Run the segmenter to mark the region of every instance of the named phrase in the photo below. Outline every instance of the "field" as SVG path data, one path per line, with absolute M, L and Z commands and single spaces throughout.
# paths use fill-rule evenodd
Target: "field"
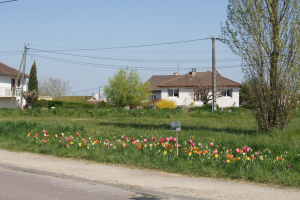
M 99 109 L 44 109 L 39 108 L 28 110 L 0 109 L 0 148 L 44 154 L 50 154 L 58 156 L 85 159 L 103 163 L 112 163 L 136 168 L 153 169 L 193 176 L 201 176 L 223 178 L 240 179 L 283 186 L 300 187 L 300 152 L 299 148 L 300 142 L 300 111 L 295 117 L 284 132 L 274 130 L 268 133 L 259 131 L 254 117 L 251 111 L 247 110 L 220 111 L 212 112 L 200 110 L 187 113 L 180 109 L 168 110 L 134 110 L 128 111 L 121 108 Z M 181 125 L 178 142 L 180 144 L 178 157 L 176 154 L 175 141 L 174 142 L 175 132 L 170 130 L 172 121 L 180 121 Z

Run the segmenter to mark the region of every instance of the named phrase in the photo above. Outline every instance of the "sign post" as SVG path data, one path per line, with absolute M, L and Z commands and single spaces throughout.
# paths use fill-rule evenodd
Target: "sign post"
M 176 153 L 178 157 L 178 130 L 179 132 L 181 127 L 180 126 L 180 122 L 171 122 L 171 130 L 176 132 Z

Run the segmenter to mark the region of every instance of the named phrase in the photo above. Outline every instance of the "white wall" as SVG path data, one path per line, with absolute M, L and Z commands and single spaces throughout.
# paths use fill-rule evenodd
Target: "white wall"
M 232 89 L 232 93 L 231 97 L 221 97 L 217 98 L 217 104 L 218 104 L 220 108 L 225 107 L 230 107 L 232 106 L 239 107 L 239 88 L 237 87 L 233 87 L 235 88 L 229 88 L 227 89 Z
M 182 105 L 189 106 L 191 102 L 194 102 L 194 101 L 191 96 L 191 92 L 189 89 L 183 88 L 179 88 L 179 98 L 175 97 L 169 97 L 168 94 L 168 88 L 162 88 L 161 93 L 161 98 L 175 101 L 177 105 Z M 216 101 L 220 108 L 225 107 L 230 107 L 232 106 L 239 107 L 239 88 L 237 87 L 233 87 L 235 88 L 229 88 L 227 89 L 232 89 L 232 96 L 230 97 L 218 97 Z M 197 106 L 201 106 L 204 104 L 201 102 L 195 102 L 196 107 Z M 170 88 L 171 89 L 178 89 L 176 88 Z
M 18 84 L 17 77 L 15 76 L 0 76 L 0 88 L 11 88 L 11 79 L 15 79 L 15 83 L 16 85 Z M 0 97 L 0 107 L 10 107 L 11 97 Z M 18 100 L 21 101 L 21 97 L 20 96 L 16 96 L 13 101 L 12 108 L 17 108 L 17 104 Z M 24 81 L 23 91 L 26 91 L 27 89 L 27 84 L 26 77 Z M 23 105 L 25 105 L 25 101 L 23 97 Z M 22 77 L 19 77 L 19 79 L 22 79 Z M 22 85 L 22 81 L 20 84 Z M 21 103 L 20 104 L 21 106 Z

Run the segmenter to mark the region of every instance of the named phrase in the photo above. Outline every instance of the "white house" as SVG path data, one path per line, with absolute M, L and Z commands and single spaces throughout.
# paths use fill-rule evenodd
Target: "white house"
M 212 71 L 202 72 L 198 72 L 194 71 L 181 75 L 177 75 L 176 71 L 173 75 L 154 75 L 148 80 L 151 84 L 152 92 L 151 100 L 160 99 L 166 99 L 175 101 L 178 106 L 186 106 L 193 105 L 200 106 L 204 104 L 195 97 L 194 90 L 197 87 L 205 86 L 212 87 Z M 220 108 L 224 107 L 228 107 L 232 106 L 239 107 L 239 88 L 243 86 L 241 84 L 226 78 L 216 73 L 216 84 L 219 91 L 219 96 L 216 101 Z
M 13 87 L 15 87 L 15 92 L 13 101 L 12 106 L 12 108 L 17 108 L 21 106 L 21 87 L 22 83 L 21 82 L 22 78 L 22 74 L 21 72 L 19 78 L 17 81 L 18 70 L 17 70 L 6 65 L 0 62 L 0 107 L 10 107 L 13 91 Z M 26 78 L 30 78 L 29 77 L 26 73 L 24 76 L 25 77 L 24 82 L 23 91 L 26 91 L 27 85 L 26 87 L 27 83 Z M 23 105 L 25 105 L 25 101 L 23 97 Z

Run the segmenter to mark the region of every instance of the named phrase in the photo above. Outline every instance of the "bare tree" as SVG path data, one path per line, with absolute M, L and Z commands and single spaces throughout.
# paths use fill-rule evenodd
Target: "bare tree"
M 70 91 L 69 82 L 65 82 L 58 78 L 54 78 L 50 77 L 49 78 L 45 77 L 44 79 L 39 80 L 39 95 L 42 96 L 51 96 L 55 99 L 60 98 L 58 97 L 63 96 L 65 95 Z
M 27 92 L 29 91 L 25 91 L 23 94 L 24 99 L 26 100 L 28 104 L 28 108 L 31 109 L 32 107 L 32 103 L 33 101 L 36 97 L 37 93 L 35 89 L 34 90 Z
M 199 101 L 200 101 L 205 105 L 210 101 L 212 101 L 213 94 L 212 91 L 212 86 L 202 85 L 197 85 L 195 86 L 190 88 L 190 95 L 194 102 Z M 222 97 L 223 93 L 227 91 L 222 87 L 218 87 L 217 89 L 216 98 Z

